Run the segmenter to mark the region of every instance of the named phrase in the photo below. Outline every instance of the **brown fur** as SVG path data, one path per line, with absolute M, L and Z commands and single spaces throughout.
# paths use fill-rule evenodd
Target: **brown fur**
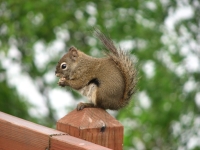
M 86 107 L 99 107 L 107 109 L 117 110 L 127 105 L 129 101 L 131 96 L 134 92 L 135 87 L 136 83 L 136 71 L 134 67 L 133 63 L 129 57 L 120 49 L 118 50 L 114 45 L 112 41 L 99 31 L 95 29 L 95 34 L 102 42 L 109 51 L 107 57 L 101 58 L 95 58 L 87 55 L 73 47 L 70 48 L 68 53 L 65 54 L 60 60 L 56 68 L 56 75 L 61 78 L 58 83 L 61 86 L 69 86 L 78 91 L 85 96 L 89 97 L 90 103 L 80 103 L 77 107 L 78 111 Z M 65 63 L 67 68 L 63 70 L 61 64 Z

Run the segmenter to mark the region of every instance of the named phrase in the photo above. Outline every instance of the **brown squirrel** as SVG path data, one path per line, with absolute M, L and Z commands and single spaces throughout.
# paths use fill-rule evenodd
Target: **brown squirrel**
M 71 47 L 67 53 L 61 58 L 56 67 L 56 71 L 55 72 L 56 76 L 60 78 L 58 84 L 63 87 L 68 86 L 78 91 L 83 95 L 89 98 L 90 103 L 79 103 L 77 106 L 77 110 L 81 110 L 88 107 L 99 107 L 105 109 L 117 110 L 127 105 L 132 95 L 135 91 L 135 88 L 137 81 L 136 75 L 137 73 L 135 68 L 133 62 L 127 54 L 119 48 L 118 50 L 113 43 L 113 41 L 98 30 L 94 30 L 94 34 L 99 38 L 104 45 L 108 51 L 107 53 L 107 57 L 99 58 L 95 58 L 87 55 L 74 47 Z

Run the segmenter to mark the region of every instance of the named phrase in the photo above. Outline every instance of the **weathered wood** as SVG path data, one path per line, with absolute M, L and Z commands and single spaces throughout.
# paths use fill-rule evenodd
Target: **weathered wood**
M 63 132 L 36 124 L 16 117 L 0 112 L 0 150 L 73 150 L 104 150 L 108 150 L 108 148 L 103 147 L 84 140 L 80 139 L 70 136 Z
M 49 150 L 111 150 L 111 149 L 98 145 L 98 146 L 95 144 L 90 144 L 92 143 L 84 140 L 83 140 L 67 135 L 62 135 L 64 136 L 53 136 L 51 139 L 51 149 Z
M 94 143 L 100 145 L 116 150 L 122 150 L 123 144 L 123 127 L 121 123 L 120 123 L 108 113 L 105 110 L 97 108 L 86 108 L 80 111 L 75 110 L 71 112 L 67 115 L 60 119 L 57 123 L 57 130 L 62 131 L 69 134 L 69 135 L 89 141 Z

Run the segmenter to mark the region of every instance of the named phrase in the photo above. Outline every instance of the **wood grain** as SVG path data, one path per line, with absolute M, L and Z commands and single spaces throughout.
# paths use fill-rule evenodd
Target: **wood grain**
M 62 135 L 64 136 L 55 136 L 51 138 L 51 149 L 49 150 L 111 150 L 111 149 L 104 147 L 94 144 L 90 144 L 92 143 L 84 140 L 81 140 L 77 138 L 67 135 Z M 68 141 L 68 143 L 65 142 Z
M 108 148 L 105 148 L 101 146 L 70 136 L 63 132 L 53 129 L 36 124 L 16 117 L 0 112 L 0 150 L 70 150 L 74 149 L 87 150 L 108 150 Z
M 100 145 L 117 150 L 122 150 L 123 148 L 123 126 L 117 120 L 104 110 L 99 108 L 86 108 L 80 111 L 75 110 L 71 112 L 67 115 L 60 119 L 57 123 L 57 130 L 62 131 L 69 134 L 69 135 L 89 141 L 96 144 Z

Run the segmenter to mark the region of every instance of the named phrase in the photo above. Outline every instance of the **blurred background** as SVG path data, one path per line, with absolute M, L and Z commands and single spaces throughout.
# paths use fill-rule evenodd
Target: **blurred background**
M 90 55 L 97 57 L 101 57 L 104 48 L 101 44 L 93 35 L 91 31 L 93 26 L 97 27 L 112 38 L 116 44 L 125 50 L 130 52 L 137 65 L 139 80 L 136 93 L 133 97 L 129 106 L 117 112 L 108 111 L 113 115 L 124 125 L 124 150 L 195 150 L 200 149 L 200 63 L 200 0 L 117 0 L 113 1 L 101 0 L 100 1 L 80 0 L 37 0 L 33 1 L 21 0 L 0 0 L 0 110 L 9 114 L 47 126 L 55 128 L 56 121 L 75 108 L 78 102 L 87 100 L 69 88 L 62 88 L 57 85 L 58 78 L 55 75 L 55 68 L 60 58 L 66 53 L 70 46 L 74 45 L 79 49 Z

